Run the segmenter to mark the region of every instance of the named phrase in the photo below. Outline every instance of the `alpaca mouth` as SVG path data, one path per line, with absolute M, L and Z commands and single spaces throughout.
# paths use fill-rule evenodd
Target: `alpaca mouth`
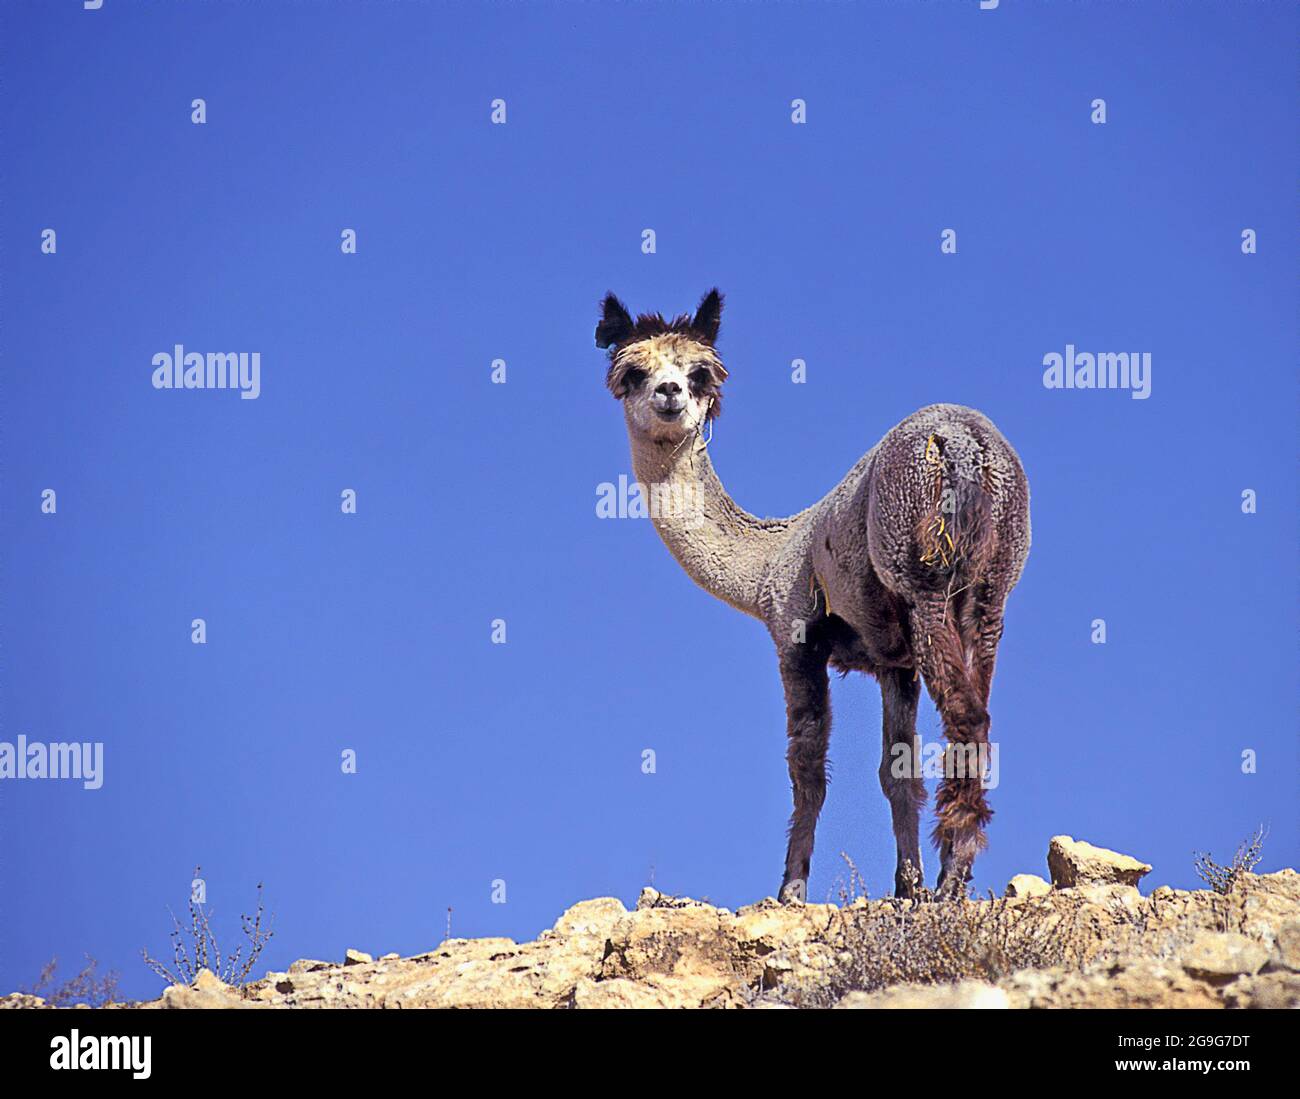
M 680 407 L 679 408 L 659 409 L 655 410 L 657 415 L 662 419 L 669 421 L 677 419 L 682 415 L 684 408 Z

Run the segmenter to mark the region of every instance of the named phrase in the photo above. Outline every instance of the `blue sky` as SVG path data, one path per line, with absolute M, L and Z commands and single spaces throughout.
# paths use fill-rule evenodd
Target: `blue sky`
M 0 367 L 0 739 L 103 742 L 105 783 L 0 782 L 0 990 L 29 983 L 51 955 L 117 967 L 130 996 L 158 990 L 137 952 L 166 950 L 167 916 L 200 863 L 218 927 L 230 930 L 262 880 L 278 931 L 261 968 L 358 949 L 415 953 L 437 944 L 452 906 L 455 934 L 532 937 L 577 899 L 657 887 L 739 907 L 779 885 L 789 804 L 780 685 L 766 631 L 693 586 L 644 521 L 596 519 L 596 486 L 631 471 L 625 432 L 592 337 L 599 295 L 613 288 L 635 309 L 687 310 L 715 283 L 729 295 L 719 348 L 732 374 L 712 459 L 737 502 L 759 514 L 787 514 L 819 498 L 894 422 L 935 400 L 970 404 L 989 414 L 1019 451 L 1031 480 L 1034 547 L 1011 603 L 991 706 L 1002 771 L 977 889 L 1044 868 L 1048 837 L 1065 832 L 1151 861 L 1150 883 L 1193 887 L 1192 851 L 1226 855 L 1261 821 L 1271 826 L 1264 869 L 1296 861 L 1295 697 L 1295 6 L 1230 3 L 777 4 L 135 3 L 109 0 L 95 13 L 64 1 L 0 6 Z M 824 900 L 850 854 L 876 896 L 892 888 L 893 842 L 876 775 L 880 714 L 876 684 L 857 676 L 835 684 L 832 778 L 809 893 Z M 153 389 L 151 357 L 174 346 L 261 353 L 261 395 Z M 1043 388 L 1043 356 L 1077 348 L 1152 354 L 1152 395 Z M 927 699 L 919 731 L 933 741 L 940 727 Z M 342 489 L 357 490 L 357 515 L 340 513 Z M 192 618 L 207 620 L 207 644 L 190 643 Z M 340 252 L 342 229 L 357 230 L 357 254 Z

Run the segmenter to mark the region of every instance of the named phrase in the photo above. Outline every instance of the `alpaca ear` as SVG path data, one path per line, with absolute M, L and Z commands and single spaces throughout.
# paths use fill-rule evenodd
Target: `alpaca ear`
M 603 349 L 619 343 L 631 335 L 634 327 L 633 321 L 626 307 L 611 291 L 602 301 L 602 317 L 595 330 L 595 338 L 596 346 Z
M 711 344 L 715 342 L 719 331 L 723 304 L 723 295 L 717 288 L 713 288 L 702 298 L 690 326 Z

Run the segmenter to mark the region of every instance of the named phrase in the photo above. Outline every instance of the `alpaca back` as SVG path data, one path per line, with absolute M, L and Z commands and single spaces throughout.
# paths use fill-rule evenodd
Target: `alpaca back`
M 879 443 L 864 484 L 869 551 L 872 564 L 885 587 L 912 603 L 974 584 L 999 590 L 1003 598 L 1018 578 L 1029 547 L 1028 487 L 1018 455 L 986 416 L 963 406 L 942 404 L 925 407 L 893 427 Z

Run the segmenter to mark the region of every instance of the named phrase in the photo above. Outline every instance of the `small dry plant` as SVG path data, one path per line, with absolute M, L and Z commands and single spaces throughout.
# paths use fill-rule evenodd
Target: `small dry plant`
M 53 958 L 45 965 L 29 993 L 42 998 L 51 1007 L 70 1007 L 81 1003 L 96 1008 L 103 1007 L 117 1000 L 119 976 L 117 972 L 110 970 L 101 975 L 98 971 L 98 961 L 86 954 L 86 963 L 79 972 L 60 984 L 55 985 L 55 976 L 58 965 L 57 957 Z
M 230 954 L 223 954 L 211 924 L 211 909 L 205 904 L 196 900 L 192 891 L 187 903 L 189 918 L 188 926 L 183 926 L 172 911 L 168 909 L 173 925 L 170 937 L 173 949 L 171 965 L 155 959 L 144 949 L 140 952 L 147 966 L 170 984 L 192 985 L 201 969 L 208 969 L 225 984 L 240 987 L 245 984 L 264 948 L 273 935 L 269 920 L 264 926 L 263 885 L 258 882 L 256 907 L 253 915 L 241 914 L 241 925 L 244 941 Z M 193 878 L 198 879 L 201 868 L 195 867 Z
M 1215 893 L 1226 896 L 1235 890 L 1244 874 L 1251 873 L 1262 859 L 1262 847 L 1267 834 L 1267 828 L 1262 824 L 1253 834 L 1239 845 L 1230 864 L 1224 866 L 1214 861 L 1208 853 L 1194 853 L 1194 867 L 1197 874 Z
M 827 903 L 831 903 L 834 896 L 839 904 L 842 908 L 848 906 L 860 899 L 869 899 L 865 880 L 851 857 L 845 852 L 841 851 L 840 856 L 845 865 L 845 870 L 839 875 L 827 894 Z

